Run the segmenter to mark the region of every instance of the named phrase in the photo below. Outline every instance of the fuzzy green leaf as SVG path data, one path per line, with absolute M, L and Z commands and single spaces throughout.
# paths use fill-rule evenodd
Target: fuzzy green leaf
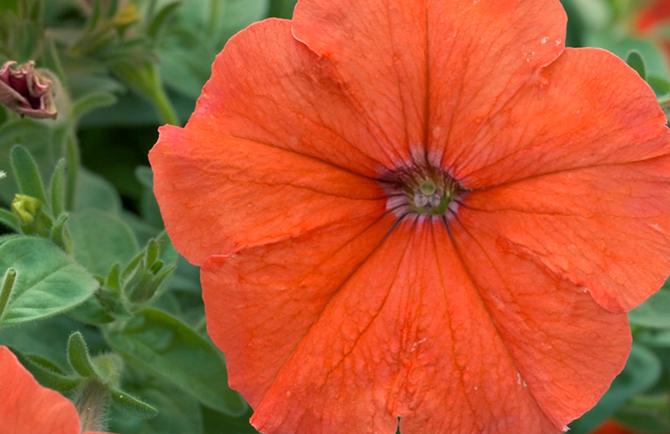
M 240 395 L 228 387 L 227 374 L 224 360 L 218 349 L 209 341 L 201 336 L 179 320 L 164 312 L 149 308 L 138 313 L 135 318 L 124 325 L 114 328 L 110 327 L 104 331 L 106 339 L 115 351 L 120 354 L 130 363 L 150 373 L 173 383 L 200 400 L 203 404 L 230 415 L 238 415 L 245 411 L 246 405 Z
M 13 170 L 19 189 L 22 194 L 36 198 L 45 206 L 49 206 L 44 189 L 44 186 L 38 168 L 37 164 L 28 150 L 24 146 L 17 145 L 11 149 L 11 163 Z
M 93 273 L 102 276 L 107 276 L 110 269 L 116 263 L 125 264 L 131 260 L 138 251 L 139 247 L 132 231 L 119 217 L 109 213 L 94 209 L 89 209 L 84 211 L 71 214 L 68 225 L 72 236 L 75 258 Z
M 70 364 L 77 373 L 83 377 L 98 377 L 94 366 L 90 358 L 86 344 L 83 337 L 80 332 L 76 332 L 71 334 L 68 340 L 67 353 L 68 351 L 68 359 Z
M 14 285 L 13 293 L 0 323 L 1 325 L 16 324 L 48 317 L 68 310 L 80 304 L 92 295 L 98 286 L 98 282 L 85 270 L 53 243 L 45 239 L 32 237 L 16 237 L 0 245 L 0 273 L 4 274 L 9 267 L 14 268 L 17 272 L 18 277 Z

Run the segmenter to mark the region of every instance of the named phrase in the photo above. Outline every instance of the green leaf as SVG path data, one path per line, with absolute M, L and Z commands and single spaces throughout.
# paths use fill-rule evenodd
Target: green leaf
M 50 203 L 53 216 L 56 217 L 63 213 L 65 209 L 64 182 L 66 163 L 66 159 L 60 159 L 57 164 L 52 175 L 50 183 Z
M 646 71 L 645 62 L 643 57 L 639 50 L 635 49 L 630 50 L 626 56 L 626 63 L 638 73 L 640 77 L 646 80 Z
M 168 20 L 175 10 L 175 8 L 182 3 L 179 1 L 175 1 L 165 5 L 151 20 L 147 30 L 147 35 L 151 38 L 156 38 L 163 27 L 167 24 Z
M 272 17 L 291 19 L 296 4 L 296 0 L 270 0 L 270 10 L 268 15 Z
M 8 302 L 13 290 L 16 279 L 17 274 L 15 269 L 9 268 L 5 273 L 3 278 L 0 284 L 0 320 L 1 320 L 6 308 Z
M 50 239 L 64 251 L 69 254 L 73 253 L 72 252 L 72 241 L 70 233 L 67 224 L 68 214 L 62 213 L 54 223 L 51 229 L 50 234 Z
M 17 143 L 25 146 L 30 152 L 41 170 L 41 174 L 45 177 L 50 174 L 55 163 L 60 156 L 60 137 L 55 137 L 54 130 L 45 124 L 29 118 L 23 118 L 10 121 L 0 125 L 0 168 L 9 174 L 11 170 L 10 163 L 10 151 Z M 0 200 L 6 203 L 10 203 L 18 191 L 18 187 L 13 177 L 8 177 L 0 183 Z
M 94 274 L 106 277 L 111 267 L 116 263 L 125 264 L 135 256 L 139 249 L 134 235 L 130 228 L 118 217 L 112 214 L 95 209 L 87 210 L 70 214 L 69 226 L 72 237 L 75 258 Z
M 647 77 L 647 81 L 654 91 L 657 96 L 661 96 L 666 95 L 670 92 L 670 82 L 663 78 L 656 76 L 651 75 Z
M 35 378 L 41 385 L 58 391 L 64 393 L 71 391 L 80 384 L 81 380 L 73 375 L 66 375 L 57 365 L 42 357 L 33 355 L 27 355 L 10 346 L 12 352 L 15 354 L 21 363 Z
M 114 317 L 108 314 L 106 310 L 101 304 L 96 297 L 91 297 L 75 308 L 67 312 L 67 315 L 71 318 L 80 322 L 93 325 L 104 324 L 115 321 Z
M 570 424 L 570 432 L 574 434 L 584 434 L 589 433 L 626 403 L 631 397 L 644 391 L 656 383 L 661 374 L 662 368 L 659 359 L 652 351 L 633 342 L 629 358 L 623 371 L 613 382 L 608 391 L 593 408 L 579 419 Z
M 152 225 L 158 228 L 164 228 L 164 224 L 162 218 L 158 205 L 153 192 L 153 174 L 151 168 L 147 166 L 138 166 L 135 170 L 135 175 L 142 187 L 142 192 L 140 204 L 140 213 L 145 220 Z
M 221 354 L 212 343 L 175 318 L 159 310 L 149 308 L 138 313 L 134 319 L 122 326 L 115 327 L 111 326 L 104 331 L 105 337 L 114 350 L 134 365 L 150 373 L 173 383 L 200 400 L 203 404 L 230 415 L 238 415 L 246 410 L 246 404 L 237 392 L 232 391 L 228 386 L 225 363 Z
M 639 343 L 645 345 L 649 347 L 670 347 L 670 330 L 643 330 L 637 332 L 634 336 L 634 340 Z
M 83 337 L 78 331 L 69 336 L 67 349 L 69 362 L 72 367 L 77 373 L 83 377 L 98 377 L 96 370 L 90 358 L 86 344 Z
M 670 289 L 662 289 L 651 296 L 641 305 L 628 313 L 629 319 L 631 325 L 636 325 L 649 328 L 670 330 L 670 316 L 668 312 L 670 305 Z
M 111 351 L 98 328 L 85 326 L 63 315 L 59 315 L 47 319 L 23 324 L 19 327 L 7 327 L 0 329 L 0 345 L 11 346 L 26 354 L 35 355 L 45 358 L 59 366 L 59 372 L 67 372 L 71 369 L 67 357 L 66 348 L 69 337 L 73 331 L 78 330 L 84 335 L 90 351 L 97 354 Z
M 670 406 L 667 393 L 648 396 L 639 396 L 635 397 L 626 405 L 617 412 L 616 418 L 626 426 L 637 432 L 656 434 L 666 434 L 670 432 Z
M 23 146 L 17 145 L 11 149 L 11 163 L 15 177 L 21 193 L 28 196 L 38 199 L 43 205 L 48 207 L 50 202 L 47 200 L 42 180 L 36 163 L 29 151 Z
M 7 210 L 0 208 L 0 222 L 15 232 L 20 232 L 20 221 L 19 217 Z
M 73 122 L 90 112 L 98 108 L 113 105 L 117 99 L 114 95 L 106 92 L 92 92 L 82 97 L 73 104 L 71 112 L 71 117 Z
M 80 304 L 93 294 L 98 286 L 97 281 L 85 270 L 53 243 L 45 239 L 29 237 L 19 237 L 6 242 L 0 246 L 0 273 L 4 273 L 10 267 L 17 271 L 17 277 L 10 301 L 0 323 L 2 325 L 22 323 L 48 317 L 68 310 Z
M 150 419 L 144 419 L 130 418 L 120 413 L 113 407 L 111 412 L 109 432 L 133 434 L 178 433 L 201 433 L 203 429 L 202 413 L 198 401 L 193 398 L 168 382 L 163 381 L 138 370 L 129 367 L 125 370 L 123 382 L 125 390 L 156 407 L 159 411 L 157 417 Z
M 259 432 L 250 424 L 249 420 L 254 412 L 250 407 L 242 416 L 233 417 L 213 410 L 206 407 L 202 407 L 202 410 L 204 422 L 204 428 L 203 432 L 206 434 L 254 434 Z
M 112 213 L 119 214 L 122 208 L 120 196 L 115 188 L 106 180 L 102 176 L 92 173 L 84 168 L 80 168 L 76 189 L 76 198 L 73 210 L 78 211 L 93 208 Z
M 138 241 L 138 245 L 145 245 L 151 238 L 155 238 L 161 231 L 157 228 L 149 224 L 143 219 L 133 213 L 123 210 L 121 213 L 121 217 L 126 224 L 132 229 Z
M 112 399 L 115 405 L 124 412 L 130 415 L 144 419 L 153 418 L 158 414 L 158 410 L 152 406 L 128 394 L 117 389 L 110 389 Z

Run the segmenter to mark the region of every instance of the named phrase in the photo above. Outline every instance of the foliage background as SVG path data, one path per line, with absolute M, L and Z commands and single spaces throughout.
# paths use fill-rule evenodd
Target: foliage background
M 0 277 L 4 278 L 5 307 L 0 293 L 0 345 L 9 345 L 42 384 L 57 389 L 76 402 L 87 383 L 103 384 L 112 399 L 107 421 L 110 432 L 143 433 L 219 433 L 256 432 L 247 422 L 252 412 L 237 393 L 228 389 L 224 358 L 207 337 L 198 271 L 175 252 L 163 230 L 161 218 L 152 192 L 152 176 L 146 155 L 157 138 L 157 127 L 163 123 L 184 124 L 192 111 L 216 55 L 231 36 L 253 22 L 270 16 L 290 18 L 296 0 L 0 0 L 0 62 L 34 60 L 54 82 L 58 119 L 39 121 L 20 117 L 0 107 L 0 169 L 9 175 L 0 181 L 0 223 Z M 635 340 L 629 362 L 598 406 L 570 426 L 573 433 L 588 433 L 610 417 L 639 433 L 670 433 L 670 286 L 663 289 L 629 315 Z M 634 25 L 645 0 L 562 0 L 569 17 L 567 45 L 605 47 L 626 60 L 651 84 L 665 107 L 669 86 L 668 58 L 661 47 L 670 39 L 670 20 L 660 22 L 654 32 L 642 33 Z M 42 188 L 43 203 L 33 216 L 46 215 L 46 232 L 18 222 L 16 211 L 9 212 L 17 192 L 38 197 Z M 13 146 L 23 145 L 35 159 L 41 177 L 31 171 L 30 158 Z M 16 283 L 9 285 L 8 269 L 17 271 Z

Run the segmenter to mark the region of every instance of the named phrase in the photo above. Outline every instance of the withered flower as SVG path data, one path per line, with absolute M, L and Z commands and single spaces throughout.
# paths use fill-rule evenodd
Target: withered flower
M 52 100 L 51 89 L 51 81 L 35 70 L 33 61 L 28 62 L 15 69 L 11 68 L 18 63 L 14 61 L 6 61 L 0 70 L 0 103 L 10 110 L 23 115 L 35 118 L 56 118 L 57 112 Z

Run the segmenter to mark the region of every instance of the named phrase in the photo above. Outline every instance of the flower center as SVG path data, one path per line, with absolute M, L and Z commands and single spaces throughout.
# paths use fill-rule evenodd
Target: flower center
M 433 179 L 427 177 L 416 184 L 413 182 L 408 183 L 407 187 L 408 192 L 407 196 L 411 201 L 410 206 L 415 213 L 435 215 L 444 215 L 456 192 L 456 185 L 451 179 Z
M 463 188 L 454 178 L 440 168 L 415 166 L 400 167 L 382 178 L 382 187 L 387 194 L 386 208 L 393 211 L 400 218 L 411 214 L 415 214 L 438 217 L 450 217 L 457 211 L 458 205 L 467 193 L 467 189 Z

